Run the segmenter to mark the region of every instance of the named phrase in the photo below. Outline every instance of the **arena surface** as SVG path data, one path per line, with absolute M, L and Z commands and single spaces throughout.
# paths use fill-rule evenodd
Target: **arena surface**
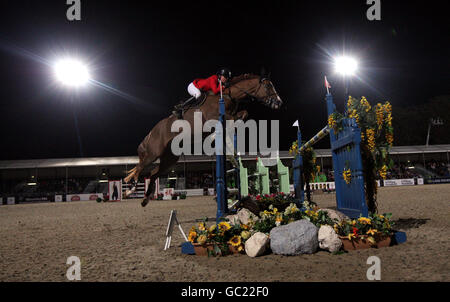
M 163 251 L 166 227 L 171 209 L 177 209 L 179 219 L 186 233 L 198 218 L 215 216 L 216 206 L 212 197 L 190 198 L 178 201 L 153 201 L 145 208 L 141 208 L 139 199 L 113 203 L 82 202 L 29 204 L 0 206 L 0 281 L 66 281 L 67 257 L 74 255 L 81 258 L 81 281 L 366 281 L 367 257 L 375 255 L 381 259 L 381 281 L 450 281 L 450 268 L 448 258 L 450 254 L 450 184 L 403 187 L 380 188 L 378 199 L 380 213 L 392 212 L 394 220 L 402 219 L 397 229 L 406 231 L 408 239 L 406 243 L 389 248 L 354 251 L 336 256 L 322 250 L 316 254 L 290 257 L 271 254 L 253 259 L 245 255 L 234 255 L 220 258 L 183 255 L 179 246 L 183 241 L 179 231 L 175 227 L 171 250 Z M 335 207 L 334 194 L 321 194 L 314 197 L 321 207 Z

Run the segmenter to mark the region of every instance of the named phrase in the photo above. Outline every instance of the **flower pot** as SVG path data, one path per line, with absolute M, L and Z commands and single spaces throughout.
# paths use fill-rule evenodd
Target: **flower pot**
M 240 253 L 244 251 L 244 249 L 241 251 L 238 250 L 239 246 L 236 247 L 230 244 L 228 244 L 228 246 L 230 253 L 235 254 Z
M 212 243 L 207 243 L 202 245 L 197 243 L 193 243 L 195 254 L 198 256 L 208 256 L 208 250 L 210 251 L 214 251 L 214 244 Z
M 359 237 L 355 239 L 351 240 L 350 241 L 347 237 L 341 236 L 338 237 L 341 239 L 343 245 L 342 246 L 344 250 L 348 251 L 350 250 L 367 249 L 372 247 L 371 243 L 368 241 L 366 237 Z
M 377 236 L 376 239 L 376 247 L 379 248 L 385 247 L 389 247 L 391 242 L 391 235 L 383 235 L 381 236 Z

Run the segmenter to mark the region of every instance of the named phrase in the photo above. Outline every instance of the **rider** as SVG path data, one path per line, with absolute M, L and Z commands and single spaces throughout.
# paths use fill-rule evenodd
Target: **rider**
M 220 93 L 220 81 L 224 88 L 226 84 L 231 78 L 231 71 L 227 68 L 221 68 L 216 74 L 209 77 L 205 79 L 196 79 L 188 85 L 188 92 L 192 97 L 183 103 L 175 106 L 175 110 L 173 112 L 177 117 L 181 118 L 183 108 L 195 99 L 198 99 L 201 95 L 202 92 L 212 91 L 215 95 L 216 94 Z

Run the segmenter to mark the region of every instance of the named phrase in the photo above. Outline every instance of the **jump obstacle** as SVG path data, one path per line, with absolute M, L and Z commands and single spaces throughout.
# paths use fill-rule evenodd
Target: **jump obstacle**
M 336 195 L 337 210 L 352 218 L 356 218 L 360 216 L 368 217 L 368 210 L 365 199 L 363 168 L 360 150 L 361 132 L 354 118 L 344 118 L 343 123 L 343 129 L 338 136 L 326 126 L 299 148 L 300 152 L 316 143 L 329 134 L 330 139 L 334 172 Z M 237 140 L 234 136 L 234 147 L 235 151 L 233 161 L 238 163 L 233 169 L 226 171 L 226 161 L 223 152 L 225 133 L 224 117 L 225 109 L 223 97 L 219 101 L 219 121 L 222 125 L 222 131 L 218 131 L 216 126 L 216 174 L 217 208 L 216 219 L 218 223 L 224 216 L 230 212 L 227 202 L 226 174 L 234 172 L 238 190 L 238 199 L 248 195 L 248 179 L 247 168 L 243 167 L 241 158 L 237 156 Z M 294 188 L 297 203 L 301 207 L 304 201 L 304 182 L 302 177 L 303 159 L 299 153 L 292 163 Z M 268 168 L 262 165 L 262 161 L 258 159 L 256 176 L 261 179 L 257 188 L 263 194 L 268 194 L 269 173 Z M 283 166 L 278 157 L 277 166 L 280 189 L 289 191 L 289 169 Z M 327 92 L 326 97 L 328 116 L 335 112 L 336 108 L 331 94 Z M 400 244 L 407 241 L 405 232 L 395 231 L 393 238 L 394 243 Z M 344 179 L 342 173 L 344 169 L 350 169 L 352 173 L 352 182 L 348 185 Z M 182 246 L 182 252 L 186 254 L 194 253 L 192 244 L 186 241 Z M 297 134 L 298 142 L 301 143 L 301 130 Z
M 331 147 L 335 181 L 337 210 L 352 218 L 361 216 L 368 217 L 368 210 L 365 199 L 363 168 L 360 150 L 361 135 L 360 130 L 354 118 L 344 118 L 343 123 L 343 129 L 337 136 L 326 126 L 299 148 L 300 152 L 314 144 L 329 134 Z M 219 105 L 219 121 L 222 125 L 222 132 L 216 132 L 216 180 L 217 202 L 217 221 L 229 213 L 227 202 L 228 193 L 226 187 L 225 158 L 222 154 L 225 136 L 224 115 L 224 101 L 220 98 Z M 302 177 L 303 159 L 300 153 L 293 162 L 293 179 L 295 195 L 300 206 L 304 203 L 304 182 Z M 256 176 L 261 180 L 256 182 L 257 190 L 263 194 L 269 194 L 269 187 L 268 168 L 262 165 L 262 161 L 258 159 Z M 238 191 L 241 197 L 248 195 L 248 181 L 247 169 L 243 167 L 241 158 L 234 158 L 240 164 L 234 168 L 235 175 L 239 175 Z M 279 183 L 281 190 L 289 192 L 289 169 L 283 166 L 278 158 Z M 336 108 L 331 94 L 327 92 L 326 97 L 328 115 L 332 114 Z M 343 169 L 350 169 L 352 173 L 352 182 L 347 184 L 342 175 Z M 300 129 L 297 134 L 299 144 L 301 141 L 301 134 Z M 235 152 L 236 150 L 236 137 L 235 139 Z

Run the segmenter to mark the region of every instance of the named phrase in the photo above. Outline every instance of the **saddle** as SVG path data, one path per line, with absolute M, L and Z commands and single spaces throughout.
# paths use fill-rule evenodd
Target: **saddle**
M 188 110 L 192 108 L 198 108 L 203 105 L 203 104 L 206 100 L 206 99 L 211 93 L 206 92 L 202 92 L 199 98 L 195 99 L 197 98 L 192 97 L 176 105 L 173 112 L 179 119 L 183 118 L 184 113 Z

